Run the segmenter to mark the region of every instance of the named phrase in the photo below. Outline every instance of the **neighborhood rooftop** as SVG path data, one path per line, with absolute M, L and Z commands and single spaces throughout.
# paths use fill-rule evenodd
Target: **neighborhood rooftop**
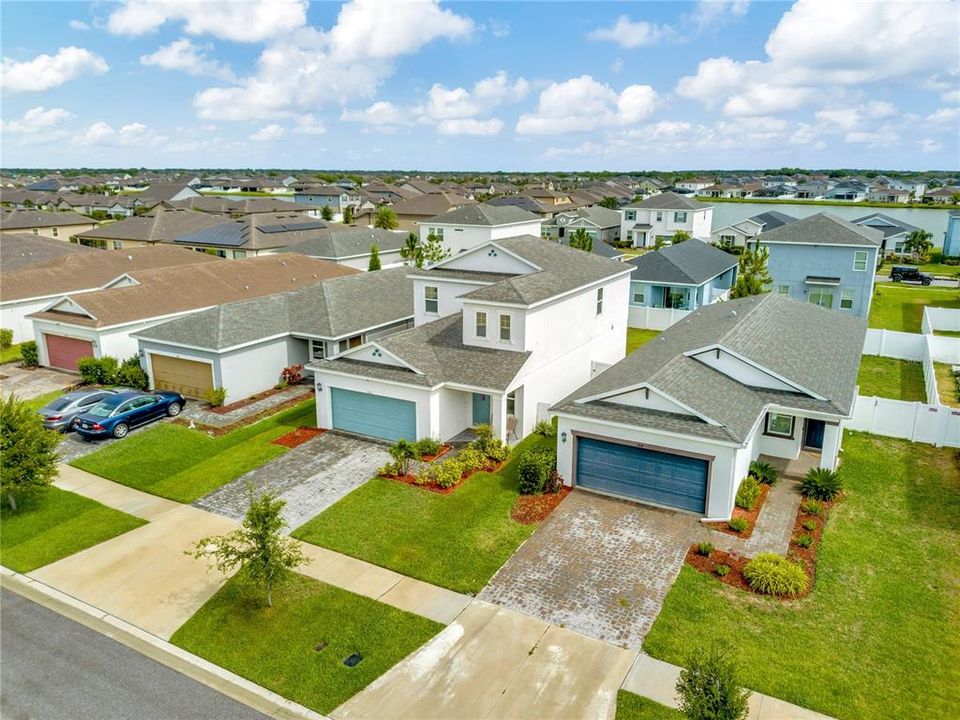
M 536 221 L 538 216 L 519 207 L 508 205 L 492 205 L 484 203 L 463 206 L 440 214 L 424 222 L 428 224 L 432 222 L 436 223 L 481 226 L 491 226 Z
M 638 281 L 649 281 L 666 284 L 698 285 L 736 266 L 738 262 L 736 257 L 698 240 L 690 240 L 662 248 L 627 261 L 631 265 L 635 266 L 631 278 Z
M 836 245 L 860 245 L 872 247 L 878 247 L 883 239 L 883 233 L 873 228 L 857 225 L 830 213 L 819 213 L 763 233 L 760 244 L 773 243 L 790 243 Z
M 33 210 L 10 210 L 4 209 L 0 214 L 0 230 L 12 230 L 42 227 L 55 227 L 75 225 L 91 225 L 95 222 L 90 218 L 71 211 L 61 212 L 45 212 Z
M 95 253 L 94 249 L 52 238 L 48 238 L 30 233 L 7 233 L 0 238 L 0 269 L 4 272 L 11 272 L 30 267 L 36 267 L 69 255 Z M 6 288 L 4 288 L 4 298 L 6 298 Z
M 331 225 L 318 231 L 311 237 L 301 241 L 295 241 L 291 244 L 278 250 L 278 252 L 293 252 L 328 259 L 341 259 L 369 255 L 372 245 L 376 244 L 381 252 L 400 250 L 404 245 L 407 237 L 406 233 L 362 226 L 353 226 Z
M 659 210 L 703 210 L 711 206 L 671 191 L 667 191 L 650 197 L 642 201 L 625 206 L 634 209 L 638 208 Z

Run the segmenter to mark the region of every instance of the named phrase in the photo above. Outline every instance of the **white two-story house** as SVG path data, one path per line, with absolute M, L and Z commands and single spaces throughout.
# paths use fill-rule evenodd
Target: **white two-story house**
M 419 236 L 421 242 L 425 242 L 430 235 L 435 235 L 455 254 L 492 240 L 529 235 L 540 237 L 542 218 L 517 206 L 506 205 L 474 204 L 465 205 L 425 220 L 419 223 Z
M 411 270 L 414 287 L 414 328 L 383 338 L 379 338 L 331 358 L 309 364 L 315 376 L 318 426 L 386 440 L 432 438 L 447 440 L 477 424 L 491 423 L 495 436 L 505 440 L 519 439 L 531 431 L 538 420 L 547 419 L 546 408 L 624 356 L 631 266 L 530 236 L 488 241 L 425 270 Z
M 634 247 L 650 247 L 655 245 L 658 239 L 669 242 L 677 231 L 683 231 L 700 240 L 709 242 L 711 233 L 713 206 L 670 192 L 666 192 L 626 206 L 620 210 L 622 216 L 620 238 L 632 242 Z

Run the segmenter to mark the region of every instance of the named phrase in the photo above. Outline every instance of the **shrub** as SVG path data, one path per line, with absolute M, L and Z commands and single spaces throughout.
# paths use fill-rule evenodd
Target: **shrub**
M 509 457 L 510 449 L 507 443 L 499 439 L 491 439 L 486 445 L 484 451 L 487 457 L 497 463 L 505 461 Z
M 730 567 L 725 564 L 717 564 L 715 567 L 715 572 L 719 577 L 723 577 L 730 573 Z
M 116 358 L 106 356 L 102 358 L 82 357 L 77 362 L 77 369 L 85 383 L 98 385 L 112 384 L 115 380 L 119 364 Z
M 450 488 L 457 484 L 460 480 L 463 474 L 463 466 L 455 457 L 433 466 L 433 478 L 437 485 L 443 488 Z
M 389 453 L 395 462 L 398 463 L 402 471 L 401 474 L 407 474 L 409 467 L 409 461 L 419 457 L 416 444 L 408 440 L 401 438 L 394 443 L 389 449 Z
M 554 468 L 551 472 L 544 487 L 544 493 L 554 494 L 559 492 L 563 485 L 563 477 Z
M 794 538 L 794 543 L 799 547 L 805 549 L 811 547 L 814 539 L 812 535 L 808 534 L 802 534 Z
M 285 382 L 289 385 L 296 385 L 300 383 L 302 379 L 303 364 L 296 364 L 283 369 L 280 376 L 281 382 Z
M 472 427 L 473 431 L 476 436 L 474 443 L 482 452 L 486 453 L 493 440 L 493 434 L 491 424 L 479 424 Z
M 56 479 L 58 472 L 56 446 L 61 439 L 61 434 L 47 431 L 43 426 L 39 415 L 25 403 L 11 393 L 5 400 L 0 400 L 0 494 L 15 513 L 18 499 L 38 492 L 49 486 Z
M 758 483 L 770 485 L 775 485 L 779 478 L 779 474 L 776 468 L 772 465 L 766 462 L 755 460 L 750 463 L 748 474 L 754 478 Z
M 681 671 L 676 687 L 680 712 L 689 720 L 741 720 L 747 716 L 749 692 L 740 685 L 735 664 L 720 646 L 713 646 L 688 659 L 686 668 Z
M 813 531 L 817 529 L 817 524 L 815 520 L 810 519 L 803 522 L 802 525 L 803 528 L 808 531 Z
M 801 502 L 800 508 L 803 513 L 809 515 L 818 516 L 823 512 L 823 507 L 819 500 L 808 498 Z
M 392 461 L 377 469 L 377 476 L 390 477 L 397 477 L 402 475 L 402 468 L 399 463 Z
M 736 494 L 735 501 L 736 506 L 749 511 L 752 509 L 760 495 L 760 486 L 757 480 L 750 476 L 748 476 L 742 480 Z
M 486 467 L 488 460 L 486 455 L 473 445 L 468 445 L 459 452 L 456 457 L 462 467 L 463 473 L 470 473 Z
M 536 448 L 523 452 L 518 461 L 518 475 L 520 482 L 519 490 L 521 494 L 541 494 L 544 490 L 546 483 L 555 464 L 555 457 L 553 452 L 545 448 Z
M 116 372 L 113 382 L 120 385 L 142 390 L 148 389 L 149 385 L 149 379 L 146 373 L 141 366 L 139 357 L 135 355 L 124 360 Z
M 697 546 L 697 553 L 704 557 L 709 557 L 713 553 L 715 548 L 713 544 L 709 542 L 703 541 L 705 542 L 699 542 Z
M 556 430 L 552 422 L 547 420 L 541 420 L 536 423 L 533 430 L 535 434 L 545 437 L 555 437 Z
M 416 443 L 417 454 L 422 458 L 424 456 L 437 456 L 442 448 L 442 444 L 440 441 L 433 438 L 426 437 L 419 439 Z
M 9 328 L 0 328 L 0 349 L 4 350 L 8 349 L 12 346 L 13 336 L 13 330 Z
M 204 393 L 204 400 L 213 407 L 219 407 L 223 405 L 227 396 L 227 390 L 222 387 L 216 387 L 208 390 Z
M 21 343 L 20 350 L 23 365 L 26 367 L 37 367 L 39 364 L 39 356 L 37 344 L 35 341 L 32 340 Z
M 839 472 L 825 468 L 814 468 L 808 471 L 801 483 L 801 492 L 805 495 L 821 501 L 831 501 L 842 491 L 842 483 Z
M 798 595 L 807 589 L 809 581 L 806 571 L 802 565 L 778 554 L 772 553 L 760 553 L 745 565 L 743 572 L 744 578 L 753 590 L 760 593 L 776 596 L 785 596 Z
M 745 532 L 749 526 L 749 522 L 745 518 L 739 517 L 734 517 L 729 520 L 728 524 L 729 528 L 739 533 Z

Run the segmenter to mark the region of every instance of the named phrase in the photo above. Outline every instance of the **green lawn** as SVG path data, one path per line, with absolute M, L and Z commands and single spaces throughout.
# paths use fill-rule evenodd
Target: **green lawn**
M 626 354 L 628 355 L 638 348 L 661 334 L 662 331 L 636 328 L 627 328 L 627 337 Z
M 21 359 L 20 344 L 12 344 L 9 348 L 0 350 L 0 364 L 17 361 Z
M 531 435 L 518 444 L 509 462 L 497 474 L 477 473 L 450 494 L 445 495 L 382 478 L 372 479 L 296 530 L 293 535 L 302 540 L 346 554 L 449 589 L 469 593 L 477 593 L 536 527 L 515 522 L 508 516 L 518 494 L 517 456 L 526 449 L 536 446 L 551 447 L 556 439 Z
M 957 289 L 914 286 L 898 284 L 877 284 L 869 318 L 869 327 L 915 333 L 921 333 L 922 312 L 925 306 L 960 308 L 960 293 Z
M 648 699 L 623 690 L 619 690 L 617 700 L 616 720 L 681 720 L 684 716 L 677 710 Z
M 860 395 L 881 397 L 901 400 L 926 402 L 925 382 L 922 363 L 878 356 L 864 355 L 862 359 L 858 379 Z
M 172 636 L 172 643 L 322 714 L 327 714 L 443 629 L 442 624 L 296 574 L 291 582 L 275 593 L 274 608 L 266 608 L 250 587 L 233 578 Z M 343 659 L 354 653 L 362 654 L 363 660 L 352 669 L 343 665 Z M 319 651 L 314 648 L 323 641 L 327 646 Z
M 958 397 L 958 385 L 950 364 L 942 363 L 934 363 L 934 369 L 939 398 L 941 403 L 950 407 L 960 407 L 960 397 Z
M 960 614 L 957 602 L 960 572 L 960 477 L 953 450 L 847 431 L 844 438 L 843 467 L 847 498 L 834 508 L 824 536 L 813 593 L 802 601 L 782 603 L 733 589 L 684 566 L 643 646 L 648 653 L 667 662 L 680 663 L 696 649 L 717 640 L 736 652 L 745 684 L 752 689 L 843 719 L 954 718 L 960 703 Z
M 129 486 L 180 502 L 189 503 L 287 451 L 286 447 L 270 444 L 272 440 L 302 425 L 315 426 L 315 403 L 311 400 L 254 424 L 215 438 L 204 433 L 178 424 L 166 423 L 111 444 L 71 463 L 76 467 Z
M 28 572 L 63 558 L 145 524 L 145 521 L 70 492 L 53 487 L 49 488 L 20 502 L 18 511 L 14 513 L 5 505 L 0 513 L 0 552 L 2 564 L 18 572 Z

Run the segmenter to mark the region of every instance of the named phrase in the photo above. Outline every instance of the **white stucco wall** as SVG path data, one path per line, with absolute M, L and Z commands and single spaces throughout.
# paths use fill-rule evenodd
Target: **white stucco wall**
M 220 362 L 220 385 L 227 389 L 231 403 L 259 392 L 269 389 L 279 382 L 282 369 L 295 364 L 307 362 L 308 347 L 306 341 L 287 336 L 260 343 L 221 355 Z
M 498 349 L 521 351 L 525 349 L 526 310 L 519 308 L 515 309 L 472 302 L 464 302 L 462 306 L 463 312 L 463 340 L 465 344 Z M 487 314 L 487 328 L 486 337 L 480 338 L 476 333 L 476 314 L 479 310 Z M 510 317 L 510 341 L 500 340 L 500 324 L 502 315 Z
M 459 298 L 466 293 L 481 288 L 483 284 L 448 281 L 429 281 L 417 279 L 414 282 L 414 322 L 416 326 L 459 312 L 462 308 L 463 303 Z M 437 287 L 439 300 L 438 312 L 428 314 L 425 309 L 425 302 L 424 289 L 428 286 Z
M 467 250 L 490 240 L 527 235 L 540 237 L 542 221 L 538 218 L 528 222 L 491 226 L 471 226 L 459 224 L 449 224 L 433 222 L 422 222 L 419 226 L 419 235 L 421 242 L 425 242 L 432 230 L 443 228 L 443 242 L 454 254 Z
M 13 329 L 13 342 L 18 343 L 36 339 L 33 321 L 25 316 L 40 311 L 48 307 L 58 296 L 41 299 L 30 299 L 0 303 L 0 327 Z

